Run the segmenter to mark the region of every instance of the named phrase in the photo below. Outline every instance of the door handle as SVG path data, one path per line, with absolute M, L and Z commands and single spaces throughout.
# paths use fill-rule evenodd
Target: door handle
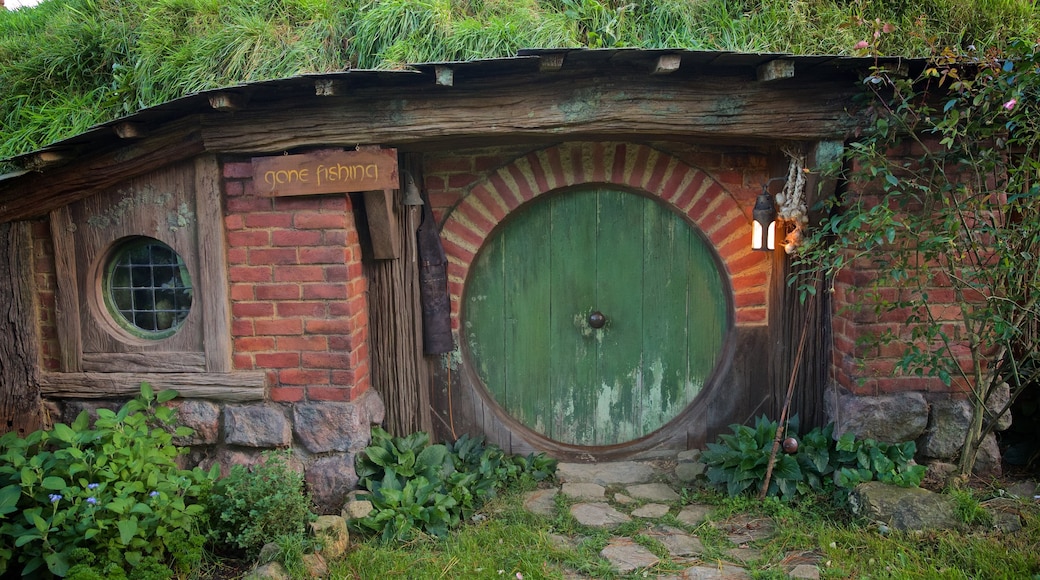
M 595 329 L 603 328 L 606 323 L 606 317 L 600 311 L 594 311 L 588 315 L 588 320 L 589 326 Z

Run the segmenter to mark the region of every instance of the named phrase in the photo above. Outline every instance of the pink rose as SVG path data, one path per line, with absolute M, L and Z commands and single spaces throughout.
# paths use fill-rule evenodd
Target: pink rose
M 1010 111 L 1015 107 L 1017 103 L 1017 99 L 1013 98 L 1003 104 L 1003 108 L 1004 108 L 1009 111 Z

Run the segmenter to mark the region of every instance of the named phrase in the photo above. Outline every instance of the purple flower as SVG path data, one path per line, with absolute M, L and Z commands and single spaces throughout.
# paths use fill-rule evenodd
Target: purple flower
M 93 505 L 97 503 L 97 501 L 95 497 L 88 497 L 86 501 L 88 503 Z
M 1015 107 L 1017 103 L 1017 99 L 1013 98 L 1011 98 L 1011 99 L 1004 103 L 1003 106 L 1006 110 L 1011 111 Z
M 98 488 L 100 484 L 96 483 L 89 483 L 87 487 L 89 488 L 87 489 L 93 490 Z
M 157 491 L 153 491 L 151 492 L 150 492 L 149 496 L 155 498 L 153 497 L 157 497 L 159 494 L 159 492 Z
M 63 496 L 59 494 L 49 494 L 49 498 L 52 503 L 55 503 L 59 501 L 63 498 Z

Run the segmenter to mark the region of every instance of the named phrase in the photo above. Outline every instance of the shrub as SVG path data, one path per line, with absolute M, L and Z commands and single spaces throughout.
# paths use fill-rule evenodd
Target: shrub
M 359 485 L 371 492 L 367 497 L 373 504 L 374 510 L 370 515 L 357 521 L 354 527 L 381 534 L 383 542 L 409 539 L 418 531 L 442 537 L 450 529 L 469 517 L 504 486 L 519 481 L 540 481 L 552 477 L 555 472 L 555 461 L 542 454 L 523 456 L 507 456 L 500 447 L 486 444 L 483 439 L 464 436 L 452 444 L 431 444 L 426 433 L 420 432 L 404 437 L 395 437 L 377 427 L 372 430 L 371 444 L 355 459 Z
M 126 403 L 118 412 L 100 408 L 93 428 L 84 410 L 71 425 L 57 424 L 51 429 L 38 431 L 21 438 L 10 432 L 0 440 L 0 572 L 19 570 L 23 576 L 64 576 L 70 572 L 82 577 L 121 577 L 133 570 L 134 577 L 172 575 L 173 569 L 190 570 L 202 558 L 197 521 L 204 511 L 201 503 L 216 476 L 216 471 L 181 470 L 174 461 L 180 450 L 172 444 L 173 435 L 191 435 L 191 429 L 178 426 L 172 435 L 164 426 L 172 422 L 173 410 L 160 404 L 175 398 L 175 391 L 153 392 L 149 385 L 143 383 L 140 396 Z
M 801 438 L 796 453 L 778 453 L 766 495 L 790 499 L 808 494 L 833 491 L 837 488 L 849 489 L 862 482 L 875 480 L 908 487 L 919 485 L 925 474 L 925 467 L 912 463 L 916 448 L 914 441 L 897 444 L 878 442 L 871 439 L 857 440 L 851 432 L 845 434 L 836 442 L 833 438 L 833 424 L 814 429 Z M 758 492 L 763 484 L 778 424 L 762 416 L 757 419 L 754 427 L 731 425 L 732 434 L 721 434 L 716 443 L 709 443 L 701 458 L 708 467 L 706 476 L 712 485 L 725 489 L 730 496 Z M 789 422 L 785 435 L 798 439 L 798 421 L 796 417 Z
M 310 508 L 310 498 L 304 489 L 302 474 L 288 466 L 289 451 L 264 453 L 262 462 L 250 470 L 238 464 L 232 468 L 228 476 L 217 481 L 207 507 L 211 516 L 211 538 L 218 550 L 254 557 L 264 544 L 284 535 L 304 535 L 307 523 L 315 517 Z

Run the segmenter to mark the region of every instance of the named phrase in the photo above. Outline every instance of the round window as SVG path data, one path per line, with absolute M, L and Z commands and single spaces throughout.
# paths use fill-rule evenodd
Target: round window
M 190 276 L 181 256 L 166 244 L 150 238 L 134 238 L 117 246 L 111 254 L 105 266 L 102 288 L 107 309 L 119 326 L 134 336 L 149 339 L 161 339 L 172 335 L 179 329 L 190 312 L 193 292 Z

